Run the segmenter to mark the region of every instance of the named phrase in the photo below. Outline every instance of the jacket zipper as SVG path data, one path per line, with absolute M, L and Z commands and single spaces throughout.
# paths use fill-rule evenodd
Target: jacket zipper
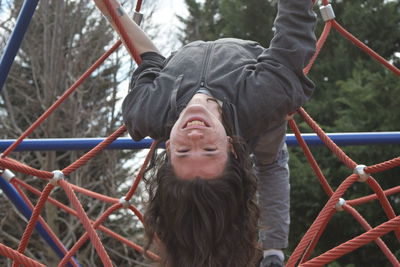
M 192 89 L 187 98 L 185 97 L 181 99 L 183 100 L 181 103 L 177 108 L 178 112 L 186 106 L 186 105 L 198 90 L 202 88 L 207 89 L 205 85 L 206 84 L 206 80 L 205 78 L 209 63 L 210 59 L 211 50 L 214 45 L 213 41 L 212 43 L 208 43 L 206 49 L 205 57 L 202 63 L 202 67 L 199 86 Z
M 206 53 L 205 58 L 202 69 L 201 77 L 200 82 L 200 88 L 207 88 L 205 87 L 206 79 L 205 81 L 206 72 L 207 72 L 210 59 L 210 55 L 213 47 L 214 46 L 214 42 L 210 43 L 209 43 L 206 49 Z

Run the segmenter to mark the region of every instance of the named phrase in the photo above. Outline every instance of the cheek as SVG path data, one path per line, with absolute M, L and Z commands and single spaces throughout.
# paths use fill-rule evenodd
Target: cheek
M 222 125 L 216 130 L 216 134 L 218 135 L 218 140 L 222 143 L 228 143 L 228 136 L 226 132 L 224 127 Z
M 173 126 L 170 133 L 170 139 L 171 143 L 176 141 L 175 140 L 178 138 L 179 132 L 179 120 L 177 120 Z
M 221 137 L 218 141 L 218 146 L 221 151 L 228 151 L 229 142 L 228 144 L 227 139 L 227 137 Z
M 177 120 L 173 126 L 172 126 L 170 134 L 171 136 L 176 133 L 177 129 L 178 122 Z

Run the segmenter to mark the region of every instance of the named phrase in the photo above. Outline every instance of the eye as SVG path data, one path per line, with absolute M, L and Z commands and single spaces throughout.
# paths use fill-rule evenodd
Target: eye
M 205 151 L 210 152 L 216 151 L 216 148 L 204 148 Z
M 184 153 L 189 152 L 189 149 L 178 149 L 177 152 L 180 153 Z
M 220 104 L 217 99 L 213 98 L 207 98 L 207 101 L 211 101 L 216 103 L 217 105 L 217 106 L 219 113 L 223 114 L 222 113 L 222 109 Z
M 218 104 L 218 101 L 214 98 L 208 98 L 205 100 L 215 102 Z

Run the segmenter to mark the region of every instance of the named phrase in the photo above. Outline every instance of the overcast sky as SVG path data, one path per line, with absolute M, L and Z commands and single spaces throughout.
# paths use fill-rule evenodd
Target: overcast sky
M 183 15 L 187 14 L 186 5 L 185 7 L 184 0 L 158 0 L 157 5 L 156 7 L 159 12 L 163 12 L 166 16 L 169 16 L 173 14 L 183 14 Z
M 160 26 L 160 33 L 155 41 L 156 45 L 161 49 L 164 54 L 168 54 L 172 50 L 177 49 L 180 45 L 177 41 L 177 34 L 179 25 L 180 25 L 176 15 L 182 16 L 184 17 L 188 15 L 188 11 L 186 9 L 186 5 L 184 4 L 184 0 L 158 0 L 156 6 L 155 14 L 152 20 Z

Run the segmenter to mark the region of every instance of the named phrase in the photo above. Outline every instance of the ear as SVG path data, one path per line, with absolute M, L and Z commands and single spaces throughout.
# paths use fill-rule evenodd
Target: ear
M 226 137 L 228 138 L 228 149 L 234 156 L 236 160 L 238 158 L 237 155 L 237 154 L 233 145 L 233 140 L 230 136 Z
M 165 142 L 165 146 L 168 153 L 170 152 L 170 140 L 168 140 Z

